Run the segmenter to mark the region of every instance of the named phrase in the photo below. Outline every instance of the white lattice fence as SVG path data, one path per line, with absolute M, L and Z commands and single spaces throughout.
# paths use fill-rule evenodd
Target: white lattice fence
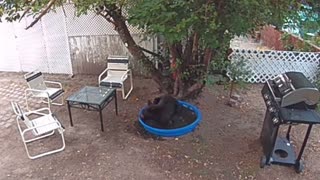
M 65 18 L 62 8 L 56 8 L 56 12 L 49 13 L 42 18 L 41 22 L 43 30 L 44 40 L 45 45 L 46 49 L 46 53 L 48 62 L 48 68 L 50 73 L 60 73 L 71 74 L 73 73 L 70 56 L 70 51 L 66 27 Z
M 0 71 L 12 71 L 17 72 L 21 71 L 26 72 L 31 71 L 36 69 L 46 73 L 51 73 L 72 74 L 72 70 L 70 56 L 68 41 L 65 24 L 65 18 L 61 8 L 57 8 L 56 13 L 52 11 L 46 15 L 37 23 L 31 28 L 27 30 L 25 29 L 34 19 L 30 16 L 23 19 L 19 22 L 10 23 L 5 21 L 0 25 L 0 43 L 1 41 L 0 50 Z
M 108 22 L 108 21 L 101 16 L 97 15 L 94 11 L 89 11 L 84 15 L 80 15 L 78 18 L 76 15 L 76 9 L 75 9 L 73 4 L 65 4 L 64 7 L 66 15 L 65 20 L 66 20 L 68 36 L 70 37 L 77 36 L 92 36 L 113 35 L 118 35 L 118 33 L 113 29 L 115 28 L 113 24 Z M 127 24 L 129 30 L 131 34 L 142 34 L 143 32 L 135 27 L 128 24 Z
M 41 22 L 38 23 L 28 30 L 24 30 L 26 26 L 34 20 L 30 15 L 29 17 L 25 18 L 20 22 L 14 22 L 14 28 L 16 45 L 16 49 L 20 63 L 21 67 L 21 71 L 27 72 L 32 70 L 37 69 L 43 72 L 49 72 L 47 56 L 45 43 L 44 38 L 43 28 Z
M 21 67 L 20 66 L 19 55 L 16 50 L 16 40 L 14 28 L 14 24 L 12 23 L 0 23 L 0 71 L 14 71 L 12 72 L 20 71 Z
M 302 72 L 312 83 L 315 79 L 316 73 L 317 72 L 320 59 L 320 53 L 312 52 L 305 52 L 283 51 L 265 51 L 242 49 L 233 49 L 233 53 L 229 57 L 231 60 L 231 62 L 238 61 L 242 59 L 246 61 L 248 69 L 252 72 L 250 76 L 245 78 L 247 82 L 254 83 L 263 83 L 267 81 L 265 80 L 273 79 L 276 75 L 290 71 L 295 71 Z
M 105 60 L 108 55 L 127 55 L 129 53 L 115 30 L 113 25 L 100 16 L 97 16 L 94 12 L 90 11 L 85 15 L 77 17 L 73 4 L 65 4 L 63 9 L 59 7 L 45 15 L 40 21 L 28 30 L 24 30 L 34 19 L 30 16 L 24 19 L 20 22 L 9 23 L 5 21 L 0 24 L 0 71 L 30 71 L 37 69 L 46 73 L 52 73 L 73 74 L 75 69 L 80 69 L 75 73 L 99 73 L 105 67 Z M 145 38 L 140 30 L 135 27 L 128 25 L 129 29 L 137 43 L 141 46 L 152 51 L 156 48 L 156 38 Z
M 106 65 L 106 57 L 109 55 L 130 55 L 126 47 L 123 43 L 120 37 L 116 31 L 114 25 L 92 11 L 88 11 L 86 15 L 76 16 L 76 10 L 73 4 L 66 4 L 64 7 L 66 14 L 65 20 L 69 42 L 72 65 L 75 74 L 98 74 L 104 70 Z M 156 38 L 144 36 L 142 31 L 128 24 L 128 28 L 133 38 L 138 45 L 152 51 L 156 51 Z M 142 66 L 139 62 L 133 61 L 134 71 L 140 73 L 144 74 Z

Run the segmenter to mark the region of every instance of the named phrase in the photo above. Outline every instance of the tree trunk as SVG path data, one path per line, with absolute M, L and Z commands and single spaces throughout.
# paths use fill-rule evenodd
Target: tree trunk
M 198 53 L 199 47 L 199 37 L 198 33 L 195 33 L 193 38 L 194 38 L 193 42 L 193 46 L 192 51 L 194 64 L 199 63 L 199 51 Z
M 177 61 L 177 53 L 178 55 L 177 49 L 175 45 L 171 45 L 169 48 L 170 53 L 171 57 L 171 68 L 173 71 L 174 86 L 173 87 L 173 95 L 176 96 L 179 92 L 179 85 L 180 81 Z
M 234 80 L 233 82 L 232 80 L 230 86 L 229 98 L 229 100 L 232 96 L 235 84 Z
M 164 91 L 165 93 L 172 94 L 180 99 L 184 99 L 190 97 L 194 97 L 194 95 L 201 91 L 204 86 L 204 83 L 198 83 L 192 84 L 188 83 L 188 80 L 182 80 L 182 74 L 186 69 L 190 63 L 195 61 L 196 57 L 194 54 L 198 47 L 194 47 L 193 41 L 196 40 L 198 46 L 198 37 L 194 34 L 187 40 L 187 46 L 184 50 L 181 43 L 177 43 L 169 47 L 172 60 L 171 61 L 162 59 L 162 63 L 167 66 L 171 64 L 171 68 L 174 69 L 173 76 L 172 78 L 172 73 L 166 75 L 162 74 L 148 58 L 144 53 L 143 48 L 136 44 L 131 35 L 126 24 L 126 22 L 120 11 L 114 10 L 109 14 L 112 18 L 115 29 L 118 33 L 122 41 L 125 45 L 130 53 L 136 61 L 142 61 L 143 65 L 147 70 L 151 74 L 152 78 L 159 86 L 160 91 Z M 210 58 L 211 56 L 210 52 L 206 59 Z M 179 62 L 176 60 L 179 59 Z
M 152 78 L 159 86 L 160 91 L 164 91 L 167 93 L 172 93 L 172 89 L 173 89 L 172 85 L 172 81 L 171 77 L 162 75 L 159 70 L 156 69 L 154 65 L 148 58 L 144 53 L 142 49 L 136 44 L 131 35 L 124 19 L 121 15 L 116 14 L 112 14 L 113 22 L 114 20 L 115 29 L 118 33 L 122 41 L 125 45 L 130 53 L 136 61 L 141 61 L 146 69 L 150 72 Z
M 211 48 L 207 48 L 205 49 L 204 62 L 207 68 L 210 64 L 210 61 L 212 57 L 212 49 Z

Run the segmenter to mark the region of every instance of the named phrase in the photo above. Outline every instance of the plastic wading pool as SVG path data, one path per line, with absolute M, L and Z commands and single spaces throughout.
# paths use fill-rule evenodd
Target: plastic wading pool
M 190 124 L 187 125 L 183 127 L 172 129 L 162 129 L 153 127 L 147 124 L 140 118 L 143 111 L 144 111 L 145 107 L 139 112 L 139 121 L 140 123 L 146 131 L 152 134 L 163 137 L 175 137 L 184 135 L 189 133 L 193 131 L 198 125 L 201 121 L 202 120 L 202 116 L 200 110 L 195 106 L 189 103 L 182 101 L 178 101 L 180 105 L 185 107 L 193 111 L 196 115 L 196 120 L 195 120 Z

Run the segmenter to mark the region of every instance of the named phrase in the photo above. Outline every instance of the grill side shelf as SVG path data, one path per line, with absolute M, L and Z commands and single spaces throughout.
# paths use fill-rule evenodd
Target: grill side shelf
M 280 118 L 287 122 L 293 123 L 312 124 L 320 124 L 320 116 L 318 112 L 314 110 L 309 109 L 305 110 L 298 109 L 280 108 Z

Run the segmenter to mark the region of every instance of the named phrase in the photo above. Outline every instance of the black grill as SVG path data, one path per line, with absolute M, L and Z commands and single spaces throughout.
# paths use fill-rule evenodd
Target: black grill
M 275 164 L 294 166 L 297 172 L 301 172 L 303 169 L 303 165 L 301 161 L 301 157 L 308 139 L 313 124 L 320 124 L 320 117 L 316 109 L 320 94 L 317 88 L 300 72 L 288 72 L 277 76 L 277 77 L 266 82 L 261 92 L 267 108 L 260 138 L 263 148 L 263 152 L 264 154 L 261 160 L 260 166 L 263 167 L 266 165 Z M 297 157 L 290 142 L 290 133 L 292 126 L 297 124 L 309 124 L 308 129 L 299 153 Z M 288 129 L 285 137 L 281 137 L 278 133 L 279 128 L 284 125 L 288 125 Z

